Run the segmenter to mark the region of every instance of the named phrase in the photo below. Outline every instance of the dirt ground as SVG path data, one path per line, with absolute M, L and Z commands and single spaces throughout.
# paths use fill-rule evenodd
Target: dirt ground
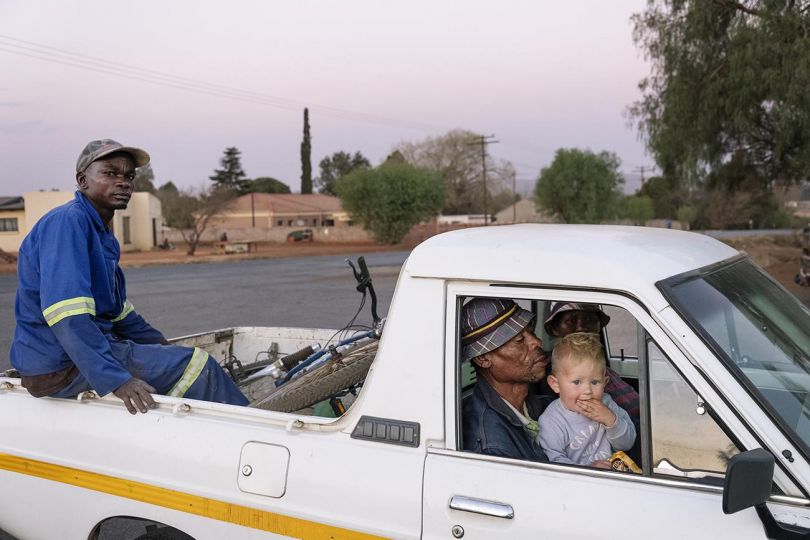
M 415 246 L 402 244 L 391 246 L 368 243 L 335 244 L 315 242 L 286 244 L 268 242 L 259 244 L 256 252 L 247 254 L 225 254 L 212 245 L 202 245 L 194 256 L 187 256 L 183 246 L 168 251 L 156 250 L 148 252 L 132 252 L 122 254 L 121 266 L 126 267 L 198 263 L 253 259 L 305 257 L 311 256 L 410 250 Z M 764 236 L 724 240 L 735 248 L 747 252 L 753 259 L 806 305 L 810 305 L 810 287 L 801 287 L 794 282 L 794 277 L 799 269 L 801 249 L 798 237 L 773 237 Z M 10 274 L 16 272 L 16 264 L 0 259 L 0 274 Z
M 737 249 L 748 253 L 756 263 L 765 269 L 768 273 L 801 301 L 805 305 L 810 306 L 810 287 L 802 287 L 795 283 L 794 278 L 799 270 L 801 259 L 801 245 L 798 237 L 770 237 L 764 236 L 760 237 L 743 238 L 726 240 L 728 244 Z

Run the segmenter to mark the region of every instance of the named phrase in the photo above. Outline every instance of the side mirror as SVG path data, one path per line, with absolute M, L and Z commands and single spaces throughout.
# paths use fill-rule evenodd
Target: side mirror
M 766 450 L 760 448 L 740 453 L 731 458 L 727 467 L 723 493 L 722 506 L 724 514 L 732 514 L 744 509 L 764 504 L 770 496 L 773 480 L 773 474 L 775 462 L 773 455 Z

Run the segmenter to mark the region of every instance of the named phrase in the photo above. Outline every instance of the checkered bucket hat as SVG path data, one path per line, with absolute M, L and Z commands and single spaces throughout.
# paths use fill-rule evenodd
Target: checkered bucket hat
M 521 308 L 513 301 L 509 299 L 489 298 L 474 298 L 466 303 L 462 308 L 461 321 L 461 352 L 462 360 L 468 360 L 496 349 L 520 333 L 525 328 L 534 321 L 535 316 L 529 311 Z

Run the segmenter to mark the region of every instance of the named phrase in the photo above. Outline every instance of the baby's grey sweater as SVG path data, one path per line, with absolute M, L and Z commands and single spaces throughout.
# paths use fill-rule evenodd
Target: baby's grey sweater
M 608 429 L 603 425 L 579 413 L 567 410 L 558 399 L 551 403 L 538 419 L 540 429 L 537 439 L 551 462 L 588 465 L 597 460 L 608 460 L 615 450 L 626 450 L 632 447 L 636 435 L 635 428 L 626 411 L 619 407 L 607 394 L 603 394 L 602 401 L 616 416 L 616 424 Z

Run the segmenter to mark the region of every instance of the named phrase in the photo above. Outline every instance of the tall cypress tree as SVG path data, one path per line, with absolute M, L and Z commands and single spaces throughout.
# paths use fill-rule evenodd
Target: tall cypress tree
M 303 140 L 301 144 L 301 163 L 302 167 L 301 186 L 301 194 L 312 194 L 312 178 L 311 155 L 311 143 L 308 108 L 304 108 L 304 117 Z

